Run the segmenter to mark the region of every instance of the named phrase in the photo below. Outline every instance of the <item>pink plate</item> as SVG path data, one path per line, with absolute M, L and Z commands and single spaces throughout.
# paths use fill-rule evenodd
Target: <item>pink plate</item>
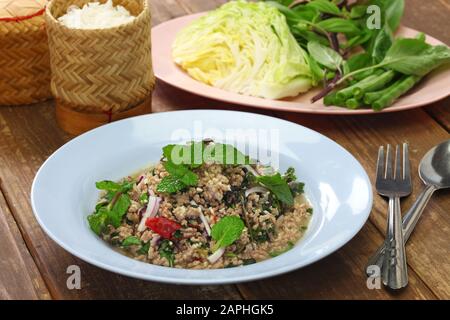
M 178 31 L 205 13 L 199 13 L 182 17 L 168 21 L 157 26 L 152 29 L 153 66 L 156 77 L 165 82 L 180 89 L 202 96 L 216 100 L 259 108 L 288 111 L 303 113 L 332 114 L 344 115 L 349 114 L 361 114 L 380 113 L 369 109 L 350 110 L 345 108 L 324 106 L 321 100 L 313 104 L 309 100 L 320 90 L 316 88 L 294 98 L 279 100 L 272 100 L 241 95 L 209 86 L 193 79 L 173 62 L 171 51 L 172 44 Z M 450 68 L 445 66 L 434 71 L 420 82 L 411 92 L 401 98 L 394 104 L 380 112 L 391 112 L 417 108 L 444 98 L 450 95 Z M 397 34 L 398 36 L 414 37 L 419 31 L 401 26 Z M 427 42 L 433 45 L 444 44 L 437 39 L 427 36 Z

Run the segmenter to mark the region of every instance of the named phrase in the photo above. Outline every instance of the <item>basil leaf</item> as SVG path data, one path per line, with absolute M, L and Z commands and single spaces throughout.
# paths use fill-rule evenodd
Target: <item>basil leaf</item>
M 385 18 L 386 22 L 391 30 L 395 31 L 398 27 L 400 24 L 401 19 L 403 15 L 404 9 L 404 0 L 384 0 L 385 6 L 384 5 Z
M 378 63 L 378 62 L 382 61 L 386 54 L 386 53 L 392 45 L 393 41 L 393 36 L 392 32 L 386 23 L 383 28 L 378 31 L 373 39 L 371 46 L 369 49 L 369 51 L 374 60 Z
M 134 236 L 130 236 L 126 238 L 122 241 L 122 246 L 126 246 L 125 247 L 132 245 L 141 245 L 141 243 L 140 239 Z
M 372 60 L 371 56 L 367 53 L 361 53 L 353 56 L 348 59 L 344 64 L 344 73 L 347 74 L 353 71 L 358 70 L 371 65 L 372 64 Z
M 450 49 L 446 46 L 442 45 L 432 46 L 424 42 L 420 39 L 406 39 L 402 38 L 395 41 L 380 64 L 382 66 L 386 66 L 394 70 L 405 74 L 423 76 L 442 64 L 450 62 Z
M 367 5 L 353 5 L 350 12 L 350 18 L 355 19 L 360 18 L 365 16 L 367 12 Z
M 212 228 L 211 232 L 211 236 L 216 242 L 215 247 L 214 245 L 213 252 L 222 247 L 225 247 L 230 245 L 237 240 L 238 240 L 245 226 L 243 221 L 239 217 L 235 216 L 225 216 L 218 221 Z
M 326 13 L 337 15 L 341 15 L 341 12 L 337 5 L 327 0 L 314 0 L 309 2 L 305 5 L 308 7 L 312 7 L 316 9 L 321 12 Z
M 309 64 L 311 72 L 312 77 L 312 81 L 313 85 L 317 85 L 324 77 L 324 71 L 318 64 L 316 60 L 309 55 L 307 55 L 307 57 Z
M 339 53 L 328 47 L 320 44 L 316 42 L 308 42 L 307 48 L 311 56 L 318 62 L 324 66 L 332 70 L 339 70 L 343 60 Z
M 361 32 L 360 30 L 352 20 L 348 20 L 340 18 L 331 18 L 329 19 L 323 20 L 317 23 L 317 27 L 318 26 L 326 31 L 331 32 L 341 33 L 348 34 L 356 34 Z
M 276 174 L 271 176 L 262 176 L 256 177 L 257 181 L 262 184 L 272 192 L 279 200 L 288 205 L 294 205 L 294 199 L 291 191 L 287 183 L 279 173 Z

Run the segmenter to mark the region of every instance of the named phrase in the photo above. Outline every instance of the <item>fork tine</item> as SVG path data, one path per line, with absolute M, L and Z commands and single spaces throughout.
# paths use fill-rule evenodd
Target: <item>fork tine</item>
M 404 166 L 403 167 L 402 162 L 401 151 L 399 145 L 396 145 L 395 152 L 395 180 L 403 180 L 404 176 L 403 174 L 403 170 Z
M 384 147 L 382 146 L 379 147 L 378 155 L 376 173 L 376 177 L 377 181 L 381 181 L 379 180 L 384 179 L 384 172 L 385 168 L 384 166 L 385 162 L 384 157 Z
M 386 160 L 386 171 L 385 175 L 386 179 L 392 179 L 393 177 L 393 169 L 392 152 L 392 148 L 390 144 L 387 145 Z
M 408 181 L 409 183 L 411 180 L 410 165 L 409 156 L 409 152 L 408 147 L 409 147 L 408 143 L 404 143 L 403 146 L 403 170 L 404 180 Z

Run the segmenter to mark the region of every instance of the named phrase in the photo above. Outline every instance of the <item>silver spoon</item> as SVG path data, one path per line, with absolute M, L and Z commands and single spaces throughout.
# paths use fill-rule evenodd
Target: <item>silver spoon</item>
M 450 139 L 436 146 L 427 152 L 420 162 L 419 171 L 420 177 L 425 184 L 425 188 L 412 206 L 403 218 L 403 236 L 405 243 L 406 243 L 415 227 L 425 208 L 432 195 L 436 190 L 450 188 Z M 370 259 L 366 267 L 366 272 L 368 276 L 372 275 L 372 270 L 371 266 L 378 266 L 380 271 L 383 264 L 383 257 L 385 250 L 384 243 Z

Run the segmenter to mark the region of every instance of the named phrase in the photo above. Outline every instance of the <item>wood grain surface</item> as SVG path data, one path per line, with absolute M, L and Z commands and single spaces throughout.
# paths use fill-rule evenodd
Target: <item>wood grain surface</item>
M 32 214 L 29 197 L 31 184 L 37 170 L 49 155 L 71 138 L 56 126 L 53 100 L 30 106 L 0 107 L 0 269 L 0 299 L 183 299 L 366 299 L 450 299 L 450 265 L 449 261 L 450 225 L 450 191 L 439 191 L 432 199 L 407 246 L 410 280 L 408 288 L 398 292 L 368 289 L 363 269 L 369 257 L 383 241 L 385 231 L 387 203 L 375 194 L 374 207 L 368 222 L 355 238 L 334 254 L 306 268 L 266 280 L 227 286 L 176 286 L 132 279 L 111 273 L 90 265 L 64 251 L 45 235 Z M 375 169 L 375 159 L 378 146 L 386 143 L 397 144 L 405 141 L 410 143 L 413 172 L 417 172 L 418 163 L 426 151 L 438 143 L 449 138 L 450 118 L 449 98 L 420 109 L 397 113 L 362 116 L 324 116 L 265 111 L 217 102 L 190 94 L 158 82 L 153 97 L 153 112 L 160 112 L 181 109 L 201 108 L 239 110 L 270 115 L 286 119 L 319 131 L 348 149 L 363 164 L 373 182 Z M 449 23 L 450 6 L 448 0 L 406 0 L 405 25 L 427 33 L 450 45 Z M 224 0 L 175 0 L 165 1 L 151 0 L 154 25 L 172 18 L 217 7 Z M 82 274 L 82 290 L 68 290 L 66 284 L 67 277 L 66 270 L 69 265 L 80 265 Z M 418 175 L 414 175 L 414 194 L 401 203 L 407 209 L 423 187 Z

